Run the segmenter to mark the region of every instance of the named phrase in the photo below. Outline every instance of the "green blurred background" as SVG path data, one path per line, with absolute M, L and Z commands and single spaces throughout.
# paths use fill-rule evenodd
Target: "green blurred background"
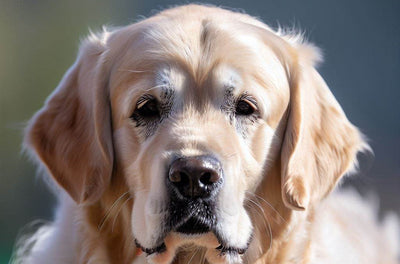
M 24 124 L 42 105 L 45 99 L 56 86 L 64 73 L 75 59 L 80 39 L 88 33 L 89 29 L 98 30 L 104 25 L 123 25 L 134 22 L 142 16 L 148 16 L 160 9 L 183 2 L 148 0 L 144 4 L 137 1 L 74 0 L 66 1 L 42 0 L 0 0 L 0 196 L 0 263 L 7 263 L 18 230 L 35 219 L 51 219 L 55 204 L 54 198 L 36 175 L 35 168 L 20 151 Z M 305 30 L 308 38 L 323 49 L 326 62 L 320 67 L 320 71 L 352 122 L 356 124 L 369 138 L 375 153 L 375 158 L 362 158 L 361 174 L 348 180 L 348 184 L 355 185 L 363 192 L 373 191 L 379 194 L 383 211 L 390 210 L 400 212 L 400 86 L 400 0 L 373 1 L 359 0 L 324 1 L 274 0 L 254 1 L 242 0 L 208 1 L 213 4 L 236 8 L 242 8 L 251 15 L 257 16 L 273 26 L 281 25 L 292 26 Z

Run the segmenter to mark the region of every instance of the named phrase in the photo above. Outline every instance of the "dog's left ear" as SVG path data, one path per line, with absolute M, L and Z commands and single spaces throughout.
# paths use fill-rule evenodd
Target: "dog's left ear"
M 108 82 L 106 70 L 108 63 L 106 56 L 107 50 L 105 40 L 107 32 L 100 36 L 93 35 L 82 43 L 77 60 L 64 76 L 58 87 L 47 100 L 45 105 L 31 120 L 27 128 L 25 136 L 25 144 L 41 162 L 58 185 L 64 189 L 77 203 L 93 203 L 99 199 L 110 181 L 113 167 L 113 153 L 111 120 L 108 91 Z
M 281 155 L 282 169 L 282 194 L 285 205 L 296 210 L 304 210 L 309 203 L 321 199 L 331 191 L 343 174 L 352 169 L 356 161 L 356 153 L 367 146 L 357 128 L 349 122 L 340 106 L 319 74 L 313 66 L 313 59 L 319 55 L 313 47 L 302 43 L 303 47 L 296 47 L 298 55 L 293 70 L 291 84 L 289 114 Z

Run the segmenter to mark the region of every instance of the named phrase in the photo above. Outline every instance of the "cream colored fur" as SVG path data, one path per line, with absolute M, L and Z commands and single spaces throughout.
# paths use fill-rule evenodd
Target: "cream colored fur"
M 314 46 L 305 42 L 297 35 L 273 30 L 262 22 L 247 15 L 212 7 L 188 5 L 167 10 L 137 23 L 91 36 L 82 43 L 78 58 L 44 106 L 32 119 L 26 131 L 26 146 L 55 182 L 60 202 L 55 222 L 43 227 L 25 243 L 33 248 L 20 248 L 14 263 L 97 263 L 151 263 L 158 264 L 181 263 L 232 263 L 287 264 L 347 263 L 396 264 L 399 251 L 399 232 L 396 228 L 396 217 L 387 217 L 383 225 L 378 222 L 375 211 L 355 192 L 331 192 L 343 176 L 355 169 L 357 152 L 369 149 L 358 129 L 348 121 L 343 111 L 315 67 L 321 56 Z M 168 193 L 165 184 L 166 169 L 175 156 L 211 155 L 218 158 L 224 169 L 224 183 L 216 201 L 217 235 L 211 232 L 196 236 L 185 236 L 175 232 L 163 233 L 168 207 Z M 144 95 L 166 101 L 164 118 L 145 126 L 131 117 Z M 244 96 L 252 96 L 256 113 L 252 117 L 241 116 L 230 110 L 229 97 L 235 102 Z M 166 252 L 137 256 L 136 239 L 144 247 L 153 248 L 165 242 Z M 248 248 L 245 254 L 222 253 L 216 249 L 222 240 L 227 247 Z

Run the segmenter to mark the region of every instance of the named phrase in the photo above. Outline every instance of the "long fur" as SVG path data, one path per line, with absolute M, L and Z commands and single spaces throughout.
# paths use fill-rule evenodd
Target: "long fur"
M 229 264 L 240 263 L 301 263 L 306 264 L 328 263 L 396 264 L 399 253 L 399 230 L 396 216 L 388 214 L 380 224 L 370 203 L 352 191 L 332 192 L 343 176 L 353 171 L 357 164 L 356 153 L 369 149 L 364 137 L 348 119 L 315 67 L 322 59 L 320 50 L 304 40 L 303 35 L 282 29 L 274 30 L 260 21 L 245 14 L 208 6 L 189 5 L 166 10 L 132 25 L 92 34 L 83 41 L 76 61 L 67 72 L 44 106 L 31 120 L 26 131 L 25 146 L 49 175 L 57 190 L 59 207 L 54 221 L 43 225 L 32 234 L 21 237 L 11 263 L 41 264 L 46 263 L 136 263 L 170 264 L 191 263 Z M 164 182 L 168 166 L 177 157 L 189 157 L 213 154 L 222 165 L 224 181 L 217 197 L 210 206 L 216 221 L 212 231 L 199 236 L 186 236 L 168 229 L 168 218 L 175 213 L 169 206 L 169 190 Z M 146 119 L 137 112 L 151 98 L 158 103 L 157 117 Z M 248 100 L 254 111 L 247 115 L 240 115 L 236 109 L 238 102 Z

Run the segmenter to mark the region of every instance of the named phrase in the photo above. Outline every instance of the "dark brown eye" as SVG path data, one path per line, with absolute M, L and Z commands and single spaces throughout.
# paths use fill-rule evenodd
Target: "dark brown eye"
M 134 114 L 136 114 L 144 118 L 153 118 L 158 117 L 160 116 L 159 111 L 159 105 L 158 101 L 154 98 L 150 98 L 152 99 L 146 99 L 141 101 L 143 102 L 138 102 L 137 107 Z
M 247 99 L 241 99 L 237 102 L 235 111 L 236 115 L 240 115 L 247 116 L 253 114 L 256 110 L 256 104 Z

